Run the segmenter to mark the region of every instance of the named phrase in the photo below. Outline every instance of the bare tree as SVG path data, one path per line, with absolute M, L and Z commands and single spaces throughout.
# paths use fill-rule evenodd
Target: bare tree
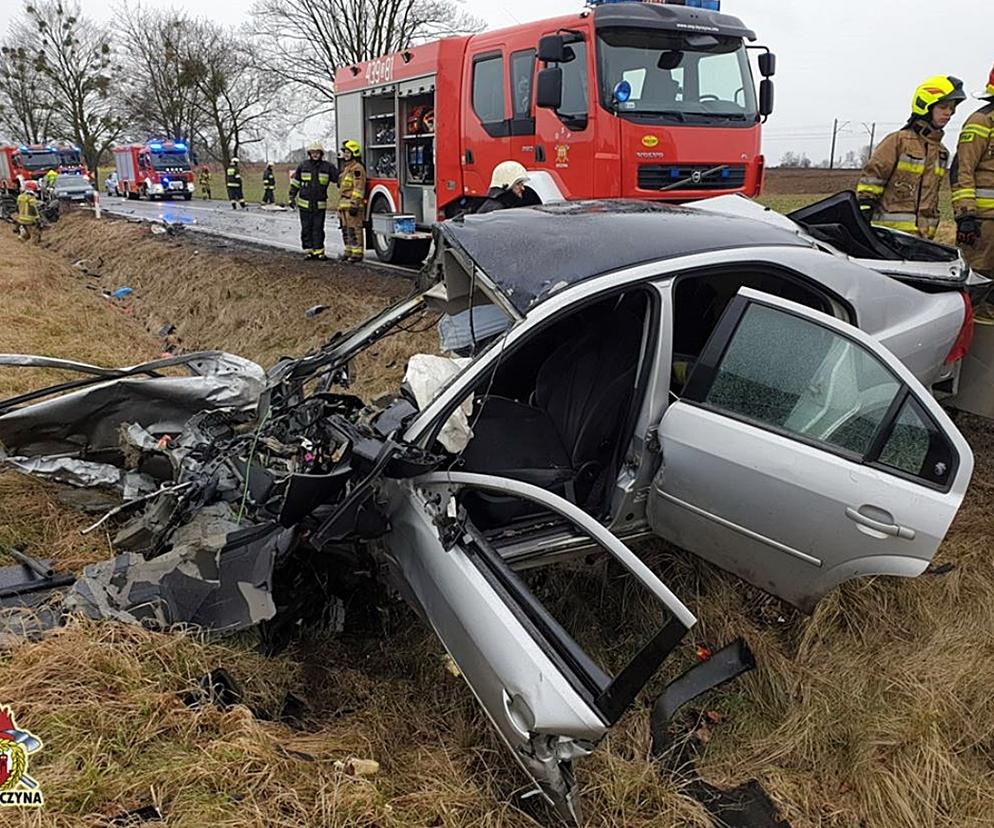
M 48 77 L 40 70 L 33 52 L 12 39 L 0 48 L 0 128 L 17 141 L 39 143 L 48 139 L 54 114 L 53 107 L 53 91 Z
M 250 45 L 234 32 L 205 21 L 196 23 L 196 35 L 188 43 L 184 52 L 182 78 L 197 90 L 196 106 L 203 119 L 201 136 L 208 153 L 227 166 L 232 156 L 238 156 L 245 146 L 261 142 L 267 129 L 276 118 L 277 94 L 282 82 L 272 74 L 262 71 L 253 63 Z
M 54 114 L 53 127 L 65 132 L 80 147 L 90 168 L 96 170 L 100 157 L 120 134 L 122 122 L 115 109 L 112 92 L 114 71 L 112 45 L 109 37 L 102 34 L 92 22 L 81 16 L 79 4 L 74 0 L 42 0 L 25 6 L 26 19 L 13 27 L 14 37 L 21 43 L 34 44 L 35 65 L 50 83 Z
M 204 130 L 205 121 L 200 90 L 189 70 L 189 57 L 187 45 L 199 36 L 198 24 L 179 11 L 168 9 L 146 8 L 138 5 L 124 7 L 123 3 L 118 9 L 121 31 L 130 47 L 123 59 L 123 104 L 132 138 L 143 138 L 152 135 L 175 139 L 185 138 L 191 141 Z
M 252 31 L 256 36 L 256 60 L 260 66 L 286 83 L 292 83 L 307 90 L 311 101 L 310 116 L 331 109 L 334 101 L 333 78 L 337 68 L 402 49 L 418 42 L 482 29 L 482 22 L 463 11 L 458 0 L 257 0 L 254 6 Z

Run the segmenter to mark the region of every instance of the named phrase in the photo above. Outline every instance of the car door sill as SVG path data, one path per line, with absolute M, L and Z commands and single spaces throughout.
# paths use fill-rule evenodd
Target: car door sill
M 820 559 L 777 541 L 684 501 L 662 490 L 659 486 L 654 486 L 654 492 L 660 497 L 699 516 L 707 519 L 744 536 L 762 543 L 799 559 L 813 566 L 821 567 L 823 563 Z
M 553 533 L 538 533 L 534 536 L 526 534 L 504 542 L 492 537 L 488 539 L 506 563 L 516 570 L 523 570 L 559 562 L 584 555 L 597 548 L 587 537 L 568 530 L 564 529 Z M 622 542 L 629 544 L 634 541 L 653 534 L 647 526 L 641 526 L 623 533 L 615 533 Z

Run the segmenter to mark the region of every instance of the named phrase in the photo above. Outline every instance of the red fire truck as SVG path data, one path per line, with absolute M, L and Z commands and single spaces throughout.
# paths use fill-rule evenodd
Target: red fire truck
M 149 141 L 145 143 L 115 147 L 113 151 L 117 176 L 117 194 L 135 200 L 144 196 L 149 199 L 170 199 L 175 196 L 190 200 L 194 191 L 194 177 L 186 143 L 171 141 Z
M 37 144 L 29 145 L 21 144 L 0 146 L 0 190 L 13 193 L 20 191 L 28 183 L 43 178 L 48 171 L 53 169 L 58 171 L 60 165 L 58 152 L 54 146 L 45 144 Z
M 90 179 L 90 172 L 87 167 L 85 160 L 79 147 L 65 142 L 53 145 L 59 156 L 59 165 L 58 172 L 65 174 L 80 174 Z
M 486 194 L 493 169 L 501 160 L 518 160 L 529 170 L 529 186 L 542 201 L 591 198 L 637 198 L 687 200 L 736 192 L 754 197 L 762 187 L 764 159 L 760 152 L 760 124 L 772 110 L 775 57 L 764 47 L 750 45 L 757 36 L 738 19 L 717 11 L 719 0 L 678 0 L 674 2 L 602 2 L 575 14 L 476 35 L 444 39 L 340 69 L 335 76 L 337 133 L 340 140 L 357 139 L 363 144 L 369 184 L 370 241 L 380 260 L 416 261 L 427 255 L 430 224 L 471 208 Z M 763 77 L 757 97 L 748 50 L 760 49 L 758 68 Z

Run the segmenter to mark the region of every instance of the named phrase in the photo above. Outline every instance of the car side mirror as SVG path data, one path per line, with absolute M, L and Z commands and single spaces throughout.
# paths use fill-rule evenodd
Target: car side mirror
M 759 71 L 764 78 L 770 78 L 774 76 L 776 71 L 776 55 L 771 52 L 766 52 L 759 55 L 758 61 Z
M 537 75 L 536 96 L 536 105 L 541 108 L 557 110 L 561 107 L 562 102 L 563 80 L 561 67 L 550 67 L 541 70 Z
M 774 85 L 772 80 L 767 78 L 760 82 L 759 108 L 760 114 L 765 118 L 769 116 L 772 112 L 774 107 Z
M 561 34 L 542 36 L 539 41 L 538 52 L 538 59 L 548 63 L 560 63 L 564 61 L 565 39 Z

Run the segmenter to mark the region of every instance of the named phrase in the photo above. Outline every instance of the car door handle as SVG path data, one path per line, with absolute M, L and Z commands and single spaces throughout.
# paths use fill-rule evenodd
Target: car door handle
M 536 145 L 535 150 L 535 160 L 541 162 L 545 162 L 545 155 L 544 146 L 540 145 Z
M 474 164 L 474 155 L 471 149 L 466 149 L 464 157 L 466 164 Z
M 851 520 L 861 525 L 890 536 L 908 540 L 914 540 L 916 536 L 916 530 L 893 523 L 885 523 L 866 516 L 857 510 L 851 507 L 846 507 L 845 512 L 847 517 Z

